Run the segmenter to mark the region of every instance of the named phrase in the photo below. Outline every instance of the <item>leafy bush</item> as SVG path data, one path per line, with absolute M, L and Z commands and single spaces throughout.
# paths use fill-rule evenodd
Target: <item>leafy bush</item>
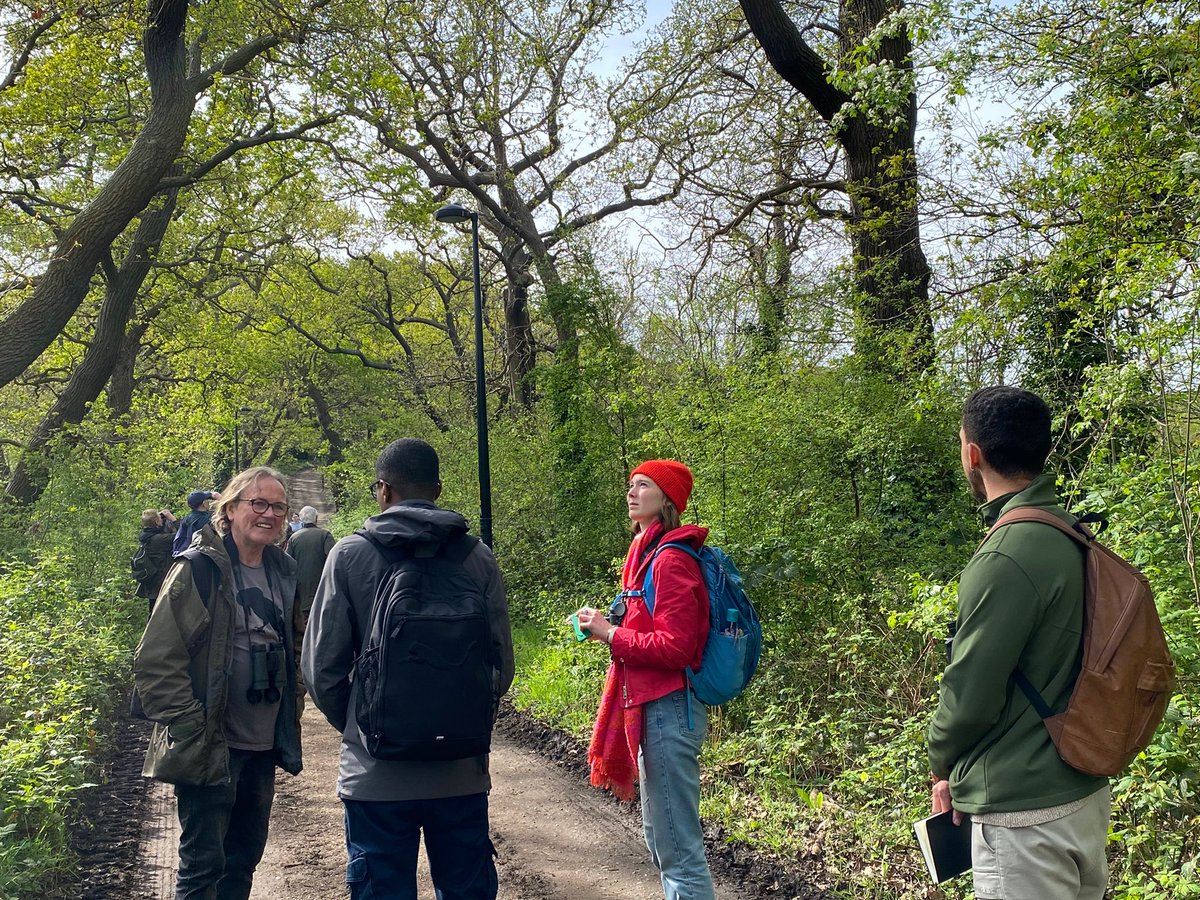
M 72 560 L 63 556 L 41 556 L 34 565 L 11 564 L 0 575 L 0 727 L 0 890 L 2 896 L 36 896 L 50 883 L 66 876 L 72 869 L 66 830 L 70 797 L 95 775 L 95 757 L 109 738 L 108 728 L 123 685 L 128 683 L 130 653 L 144 608 L 143 601 L 127 599 L 128 579 L 110 579 L 91 586 L 80 581 Z
M 510 695 L 515 706 L 557 726 L 580 739 L 590 736 L 610 656 L 594 642 L 583 644 L 576 641 L 570 628 L 560 618 L 558 622 L 550 621 L 542 625 L 524 623 L 514 627 L 514 645 L 518 678 Z

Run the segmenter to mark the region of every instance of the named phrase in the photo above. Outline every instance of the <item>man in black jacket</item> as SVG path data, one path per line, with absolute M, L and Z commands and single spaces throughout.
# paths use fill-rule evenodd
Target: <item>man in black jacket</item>
M 461 514 L 435 505 L 441 491 L 437 452 L 423 440 L 405 439 L 391 443 L 379 456 L 371 492 L 381 511 L 365 521 L 363 530 L 336 543 L 321 578 L 304 641 L 301 662 L 305 681 L 316 706 L 342 735 L 338 793 L 344 804 L 349 860 L 347 879 L 352 899 L 405 900 L 416 897 L 417 844 L 424 832 L 432 879 L 439 894 L 464 900 L 495 900 L 497 879 L 488 827 L 487 793 L 491 786 L 487 754 L 450 759 L 405 761 L 373 758 L 357 723 L 357 692 L 350 678 L 371 620 L 377 590 L 390 566 L 380 546 L 418 556 L 448 541 L 463 542 L 468 526 Z M 493 664 L 493 704 L 508 690 L 514 675 L 512 640 L 503 582 L 491 549 L 476 540 L 460 567 L 486 601 Z

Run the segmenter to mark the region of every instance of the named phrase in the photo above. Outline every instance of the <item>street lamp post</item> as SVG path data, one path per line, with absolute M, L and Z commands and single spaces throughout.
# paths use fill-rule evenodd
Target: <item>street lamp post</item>
M 491 494 L 486 392 L 484 367 L 482 290 L 480 276 L 479 229 L 479 213 L 457 204 L 449 204 L 435 211 L 435 220 L 455 225 L 470 220 L 472 225 L 473 270 L 474 282 L 474 309 L 475 363 L 478 463 L 480 495 L 480 537 L 489 547 L 493 547 Z

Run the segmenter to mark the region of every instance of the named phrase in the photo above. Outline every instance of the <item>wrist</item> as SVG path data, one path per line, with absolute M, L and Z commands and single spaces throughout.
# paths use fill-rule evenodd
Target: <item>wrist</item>
M 616 626 L 611 626 L 607 632 L 605 638 L 606 643 L 611 646 L 612 645 L 613 637 L 617 628 Z

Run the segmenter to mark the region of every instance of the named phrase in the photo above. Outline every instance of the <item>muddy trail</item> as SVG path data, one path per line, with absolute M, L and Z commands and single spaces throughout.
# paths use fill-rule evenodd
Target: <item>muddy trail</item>
M 503 900 L 660 900 L 663 894 L 642 837 L 637 806 L 618 803 L 587 785 L 585 746 L 506 706 L 497 724 L 491 756 L 490 821 Z M 172 788 L 140 777 L 141 762 L 149 732 L 149 724 L 124 717 L 117 723 L 118 747 L 107 763 L 103 784 L 83 795 L 74 843 L 81 860 L 81 879 L 58 896 L 99 900 L 163 900 L 173 897 L 178 831 Z M 279 772 L 268 845 L 256 875 L 252 900 L 325 900 L 346 897 L 342 808 L 335 791 L 340 737 L 310 704 L 302 720 L 305 769 L 297 778 Z M 782 867 L 714 834 L 709 834 L 708 853 L 720 899 L 832 897 L 824 888 L 816 859 Z M 330 512 L 319 474 L 304 471 L 290 480 L 292 506 L 314 505 L 324 517 Z M 422 858 L 419 896 L 433 898 L 427 866 Z

